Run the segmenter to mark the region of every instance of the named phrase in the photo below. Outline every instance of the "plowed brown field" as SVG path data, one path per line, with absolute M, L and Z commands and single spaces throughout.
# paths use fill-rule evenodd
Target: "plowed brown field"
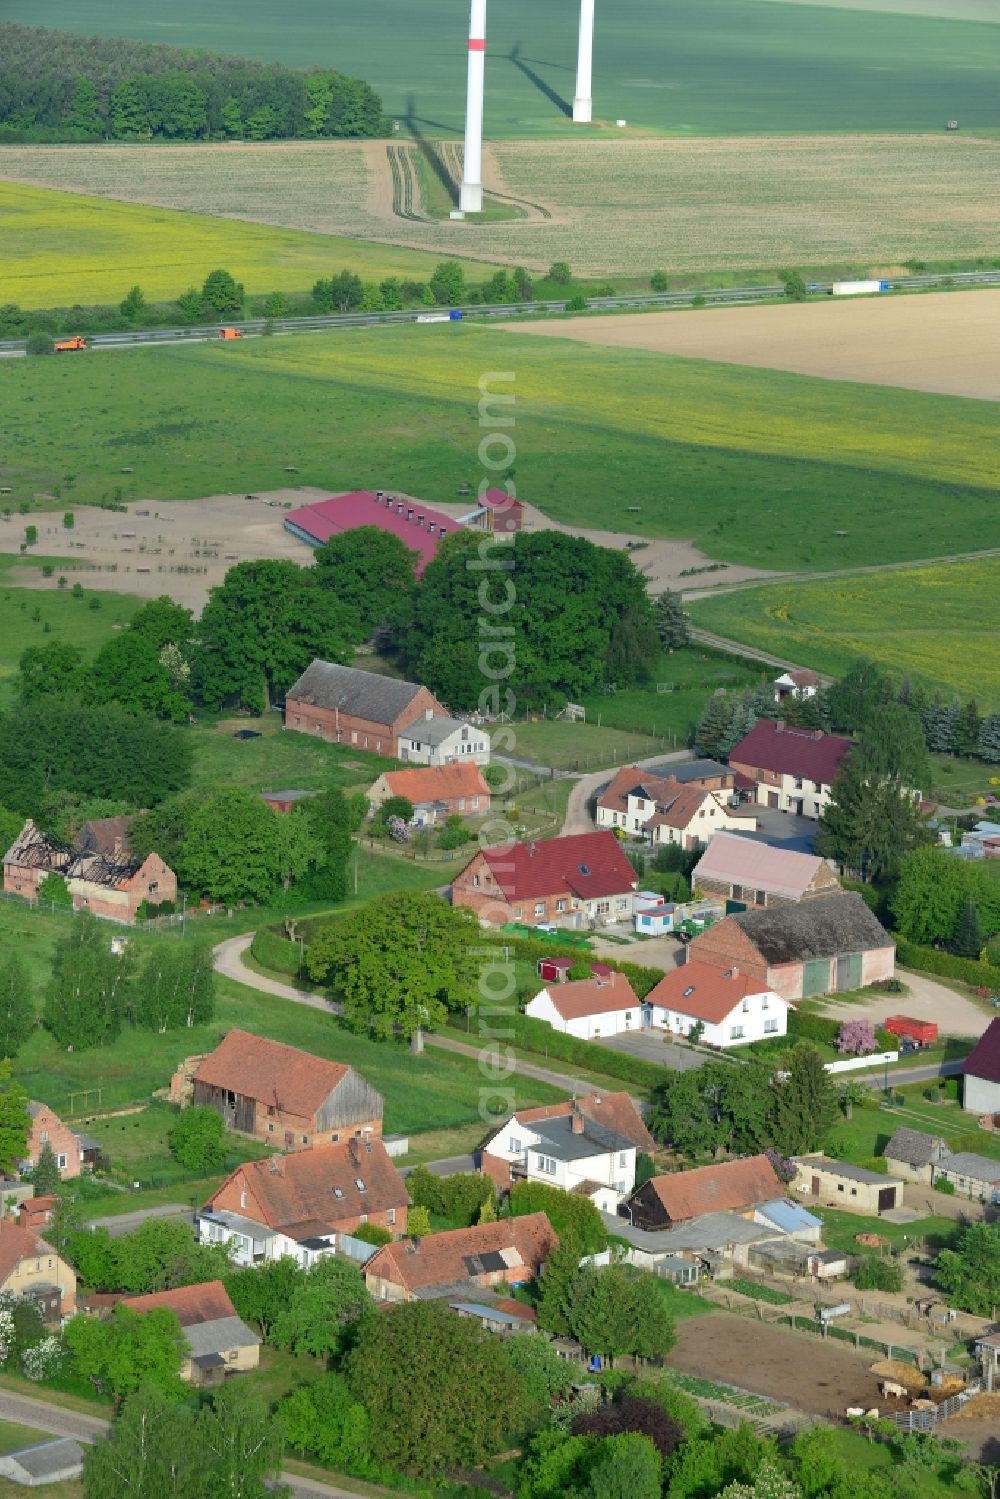
M 608 346 L 640 349 L 843 380 L 892 386 L 1000 401 L 1000 289 L 897 297 L 881 296 L 756 307 L 730 307 L 507 325 L 523 332 Z

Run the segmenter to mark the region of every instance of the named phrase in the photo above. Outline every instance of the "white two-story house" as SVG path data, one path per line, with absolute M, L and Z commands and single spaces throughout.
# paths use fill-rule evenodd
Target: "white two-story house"
M 489 764 L 491 747 L 490 735 L 485 728 L 426 710 L 423 715 L 400 730 L 398 755 L 402 761 L 435 767 L 458 762 L 482 765 Z
M 705 1044 L 725 1048 L 773 1037 L 783 1037 L 787 1032 L 788 1003 L 764 983 L 739 972 L 737 968 L 723 969 L 693 959 L 665 976 L 647 996 L 650 1024 L 679 1036 L 687 1036 L 699 1023 L 703 1027 L 701 1038 Z
M 590 1198 L 601 1212 L 616 1213 L 619 1204 L 634 1189 L 637 1147 L 634 1139 L 587 1116 L 576 1104 L 566 1115 L 531 1120 L 513 1115 L 487 1143 L 483 1152 L 483 1169 L 495 1179 L 504 1174 L 507 1180 L 539 1182 Z

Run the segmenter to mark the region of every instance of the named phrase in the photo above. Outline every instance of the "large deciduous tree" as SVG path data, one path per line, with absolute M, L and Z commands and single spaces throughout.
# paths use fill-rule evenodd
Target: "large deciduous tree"
M 170 941 L 157 944 L 151 948 L 144 962 L 140 979 L 130 997 L 130 1014 L 135 1024 L 162 1033 L 167 1030 L 204 1024 L 212 1019 L 215 1007 L 216 983 L 211 947 L 203 941 Z
M 410 1302 L 397 1307 L 390 1316 L 367 1317 L 360 1325 L 356 1345 L 346 1359 L 346 1371 L 352 1391 L 369 1411 L 374 1456 L 395 1467 L 423 1476 L 438 1476 L 457 1466 L 481 1463 L 500 1449 L 508 1436 L 522 1428 L 529 1409 L 523 1381 L 514 1374 L 500 1341 L 472 1320 L 457 1317 L 441 1302 Z
M 215 709 L 232 700 L 258 712 L 266 711 L 275 696 L 285 692 L 315 657 L 342 663 L 349 658 L 349 617 L 332 590 L 321 588 L 313 573 L 286 559 L 243 562 L 230 569 L 223 584 L 212 589 L 200 621 L 200 647 L 196 660 L 196 685 L 205 704 Z
M 7 805 L 30 816 L 52 792 L 67 792 L 83 798 L 106 798 L 132 806 L 152 807 L 190 782 L 192 746 L 180 729 L 144 716 L 133 715 L 117 704 L 101 704 L 46 696 L 0 716 L 0 779 Z
M 261 798 L 238 787 L 228 787 L 193 803 L 181 841 L 177 873 L 187 885 L 213 899 L 230 905 L 240 902 L 264 903 L 319 862 L 322 851 L 304 819 L 279 817 Z
M 69 641 L 51 640 L 42 645 L 29 647 L 20 656 L 18 686 L 20 703 L 26 704 L 46 696 L 72 697 L 80 695 L 86 690 L 87 672 L 83 652 Z
M 10 1058 L 0 1059 L 0 1171 L 6 1178 L 11 1176 L 17 1163 L 25 1158 L 27 1142 L 31 1126 L 27 1094 L 20 1085 L 12 1080 Z
M 406 547 L 401 538 L 374 525 L 357 528 L 333 537 L 315 551 L 315 572 L 320 586 L 331 590 L 340 605 L 350 616 L 350 640 L 359 643 L 366 640 L 378 629 L 398 630 L 405 622 L 411 607 L 418 553 Z
M 0 956 L 0 1057 L 13 1058 L 32 1031 L 35 1023 L 35 1013 L 31 985 L 27 969 L 15 952 L 10 952 Z
M 939 1285 L 948 1292 L 953 1304 L 975 1315 L 995 1320 L 1000 1309 L 1000 1223 L 972 1223 L 961 1230 L 956 1248 L 941 1250 L 935 1263 L 934 1275 Z
M 495 673 L 525 701 L 539 704 L 582 695 L 608 679 L 610 669 L 619 687 L 641 679 L 658 644 L 643 577 L 625 554 L 596 546 L 585 539 L 556 532 L 538 532 L 520 537 L 515 548 L 465 532 L 446 539 L 427 568 L 414 599 L 413 624 L 401 646 L 407 667 L 454 707 L 473 708 Z M 469 629 L 469 621 L 482 618 L 487 610 L 481 635 Z
M 311 978 L 328 983 L 334 996 L 343 1000 L 345 1015 L 351 1025 L 386 1040 L 399 1033 L 410 1038 L 423 1029 L 442 1024 L 450 1011 L 463 1010 L 474 996 L 474 966 L 469 953 L 477 938 L 476 920 L 468 911 L 451 907 L 434 893 L 385 895 L 369 904 L 364 911 L 318 929 L 305 958 Z
M 80 1050 L 108 1043 L 117 1038 L 130 1003 L 130 990 L 135 971 L 133 949 L 129 945 L 119 954 L 113 953 L 107 934 L 94 917 L 84 912 L 75 917 L 71 931 L 56 943 L 50 980 L 47 986 L 43 1015 L 44 1023 L 60 1046 Z

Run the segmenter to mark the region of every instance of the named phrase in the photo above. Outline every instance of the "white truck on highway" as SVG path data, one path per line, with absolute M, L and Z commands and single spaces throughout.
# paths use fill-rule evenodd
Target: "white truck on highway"
M 855 296 L 872 294 L 890 291 L 891 283 L 884 280 L 866 279 L 864 280 L 842 281 L 832 283 L 831 292 L 832 296 Z

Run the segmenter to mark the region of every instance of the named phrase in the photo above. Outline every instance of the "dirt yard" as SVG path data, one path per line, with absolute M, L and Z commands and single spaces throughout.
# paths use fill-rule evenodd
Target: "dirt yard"
M 892 1015 L 904 1014 L 920 1020 L 937 1021 L 942 1035 L 979 1038 L 985 1030 L 994 1012 L 987 1007 L 922 974 L 901 971 L 900 976 L 910 989 L 908 995 L 879 995 L 877 991 L 871 991 L 864 1001 L 839 1001 L 832 995 L 822 1006 L 822 1013 L 841 1019 L 867 1018 L 877 1025 Z M 919 1053 L 914 1058 L 914 1065 L 919 1065 Z
M 879 1406 L 881 1399 L 876 1378 L 869 1370 L 872 1354 L 859 1354 L 840 1341 L 821 1341 L 819 1336 L 795 1332 L 787 1327 L 767 1324 L 722 1312 L 685 1320 L 678 1324 L 678 1343 L 668 1363 L 686 1373 L 739 1386 L 745 1390 L 785 1402 L 802 1411 L 823 1416 L 842 1415 L 847 1406 Z
M 66 558 L 66 575 L 87 587 L 148 597 L 167 593 L 178 602 L 197 611 L 204 605 L 210 588 L 221 582 L 233 563 L 264 558 L 289 558 L 304 565 L 312 559 L 310 549 L 282 528 L 285 511 L 329 497 L 330 491 L 292 488 L 251 495 L 222 494 L 185 502 L 141 501 L 130 504 L 124 513 L 92 507 L 74 507 L 74 528 L 66 532 L 57 511 L 31 516 L 39 531 L 37 551 L 44 558 Z M 633 556 L 653 592 L 684 585 L 680 570 L 701 565 L 709 559 L 688 542 L 652 541 Z M 624 550 L 630 537 L 617 533 L 569 528 L 549 521 L 538 509 L 528 506 L 525 529 L 555 529 L 588 538 L 600 545 Z M 0 525 L 0 553 L 18 553 L 24 533 L 17 525 Z M 43 578 L 40 569 L 24 568 L 17 572 L 18 587 L 52 589 L 54 580 Z M 750 568 L 730 567 L 716 576 L 728 582 L 770 576 Z M 436 504 L 444 512 L 455 517 L 468 513 L 469 505 Z
M 897 297 L 872 297 L 761 307 L 732 307 L 505 325 L 530 334 L 566 338 L 601 345 L 639 349 L 844 380 L 893 386 L 1000 401 L 1000 289 Z

